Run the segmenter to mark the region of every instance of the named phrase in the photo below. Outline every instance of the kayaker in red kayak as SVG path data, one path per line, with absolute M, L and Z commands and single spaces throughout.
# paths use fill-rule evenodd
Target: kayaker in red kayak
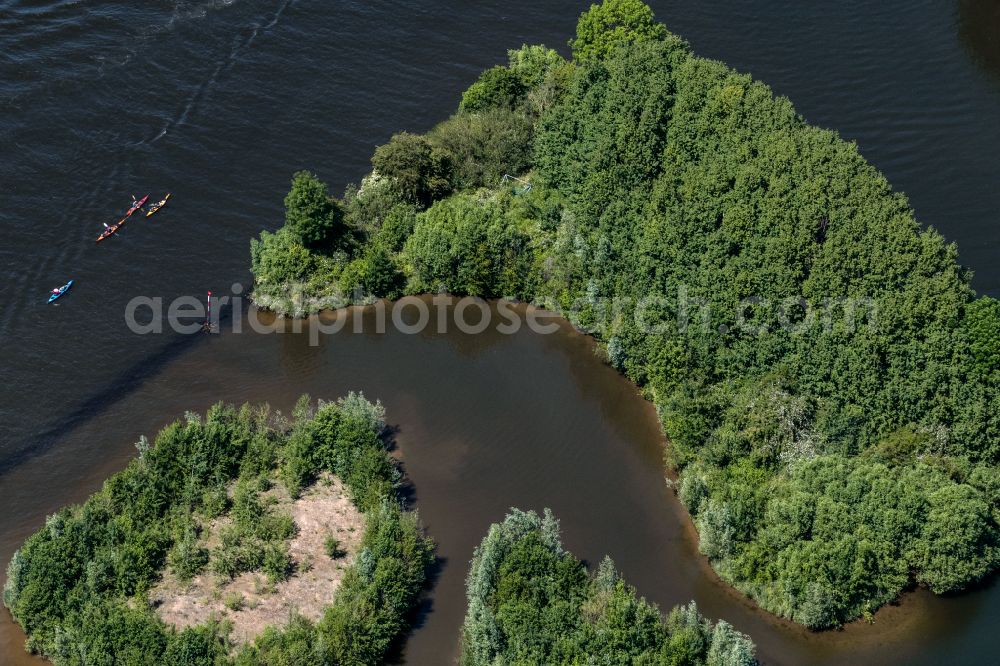
M 137 200 L 134 195 L 132 195 L 133 201 L 132 205 L 126 214 L 126 217 L 128 217 L 136 211 L 140 209 L 147 201 L 149 197 L 148 193 L 147 195 L 142 198 Z

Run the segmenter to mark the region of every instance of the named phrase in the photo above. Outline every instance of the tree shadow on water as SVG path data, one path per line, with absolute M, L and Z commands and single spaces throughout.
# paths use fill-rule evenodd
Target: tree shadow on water
M 1000 0 L 960 0 L 958 4 L 958 37 L 975 63 L 988 72 L 996 79 L 1000 80 L 1000 39 L 997 32 L 1000 27 Z
M 448 562 L 446 558 L 436 554 L 428 570 L 424 587 L 415 606 L 411 611 L 408 618 L 410 625 L 409 631 L 397 638 L 386 655 L 386 664 L 406 664 L 405 652 L 407 643 L 412 634 L 422 628 L 434 609 L 434 601 L 431 594 Z M 416 488 L 406 473 L 405 464 L 400 458 L 398 445 L 396 439 L 401 430 L 399 425 L 387 425 L 382 434 L 382 438 L 387 452 L 392 456 L 401 474 L 400 484 L 397 488 L 397 495 L 405 507 L 412 510 L 417 502 Z
M 416 489 L 406 470 L 405 462 L 400 458 L 398 445 L 396 441 L 396 437 L 400 431 L 400 426 L 387 424 L 381 435 L 386 451 L 392 458 L 396 467 L 400 473 L 400 481 L 396 491 L 398 498 L 404 507 L 410 508 L 414 507 L 417 501 Z
M 434 610 L 434 601 L 430 593 L 436 586 L 437 582 L 448 563 L 447 558 L 436 556 L 427 573 L 427 580 L 418 602 L 409 615 L 410 627 L 406 634 L 399 636 L 387 653 L 385 663 L 395 665 L 407 663 L 406 656 L 406 646 L 411 636 L 425 626 L 427 619 Z

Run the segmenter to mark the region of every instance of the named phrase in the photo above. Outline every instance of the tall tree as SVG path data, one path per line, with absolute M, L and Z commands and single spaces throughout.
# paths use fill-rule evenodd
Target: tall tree
M 286 210 L 286 225 L 303 245 L 308 248 L 320 248 L 327 244 L 340 234 L 343 216 L 340 206 L 329 194 L 327 186 L 309 171 L 301 171 L 294 174 L 291 188 L 284 201 Z
M 514 71 L 502 66 L 496 66 L 485 71 L 474 84 L 467 89 L 463 95 L 461 103 L 461 110 L 468 112 L 475 112 L 497 107 L 514 107 L 520 102 L 526 92 L 526 88 L 522 80 Z
M 402 197 L 412 203 L 422 206 L 427 206 L 434 200 L 446 194 L 449 189 L 450 161 L 444 153 L 434 148 L 426 138 L 406 132 L 401 132 L 393 136 L 389 143 L 377 148 L 372 159 L 372 165 L 378 173 L 390 179 Z
M 576 40 L 570 40 L 574 58 L 581 63 L 605 58 L 621 46 L 638 42 L 663 39 L 669 34 L 664 25 L 655 21 L 652 9 L 640 0 L 605 0 L 599 5 L 595 4 L 587 11 L 582 14 L 578 23 Z

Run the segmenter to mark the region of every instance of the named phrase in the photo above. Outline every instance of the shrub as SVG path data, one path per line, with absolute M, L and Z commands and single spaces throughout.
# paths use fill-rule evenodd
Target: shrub
M 463 93 L 460 109 L 466 112 L 473 113 L 499 107 L 506 108 L 513 108 L 519 104 L 526 92 L 526 88 L 524 83 L 517 73 L 503 66 L 497 66 L 483 72 L 477 81 Z
M 243 594 L 235 591 L 226 594 L 223 602 L 225 607 L 231 611 L 238 612 L 244 609 L 247 604 L 246 599 Z
M 290 575 L 293 569 L 293 563 L 289 554 L 287 545 L 283 543 L 267 542 L 264 547 L 263 554 L 262 568 L 270 583 L 275 583 L 286 580 Z
M 168 563 L 174 574 L 182 581 L 188 581 L 201 572 L 208 562 L 208 550 L 199 543 L 197 532 L 192 527 L 184 531 L 184 535 L 176 542 L 169 552 Z
M 370 238 L 377 236 L 392 213 L 398 209 L 412 210 L 414 206 L 403 197 L 390 179 L 376 172 L 363 179 L 360 189 L 350 185 L 344 195 L 345 220 Z
M 315 265 L 314 261 L 310 253 L 301 243 L 290 230 L 282 229 L 274 233 L 262 232 L 259 240 L 255 239 L 251 241 L 251 266 L 258 286 L 275 288 L 303 280 Z
M 538 87 L 544 82 L 552 70 L 565 64 L 565 60 L 556 50 L 540 45 L 523 45 L 520 49 L 508 50 L 509 70 L 517 76 L 524 88 L 530 90 Z
M 379 175 L 388 179 L 400 197 L 406 202 L 424 207 L 448 192 L 451 169 L 450 158 L 446 153 L 436 149 L 425 137 L 403 132 L 393 136 L 389 143 L 377 148 L 372 159 L 372 165 Z
M 363 255 L 346 267 L 340 279 L 342 291 L 349 294 L 359 293 L 363 296 L 374 296 L 393 299 L 400 295 L 404 282 L 404 277 L 390 252 L 377 243 L 371 243 Z
M 708 487 L 703 477 L 698 474 L 697 470 L 693 469 L 688 469 L 681 477 L 678 497 L 692 516 L 696 516 L 698 513 L 702 504 L 708 498 Z
M 341 557 L 345 554 L 341 549 L 339 539 L 332 535 L 327 535 L 324 541 L 324 549 L 327 555 L 332 559 L 337 559 Z
M 201 513 L 208 519 L 213 519 L 226 513 L 229 508 L 229 500 L 227 491 L 225 487 L 220 484 L 205 491 L 202 496 L 201 503 Z
M 308 171 L 300 171 L 294 175 L 290 191 L 285 199 L 285 227 L 296 241 L 309 249 L 325 248 L 346 232 L 343 226 L 343 212 L 337 202 L 330 196 L 326 185 Z
M 577 26 L 576 38 L 571 41 L 574 59 L 583 62 L 587 62 L 609 57 L 617 48 L 649 40 L 663 39 L 667 34 L 665 26 L 655 21 L 652 10 L 641 0 L 605 0 L 599 5 L 595 4 L 587 11 L 582 14 Z
M 373 243 L 393 253 L 398 253 L 403 247 L 406 240 L 412 232 L 416 222 L 416 211 L 412 206 L 404 205 L 397 205 L 389 211 L 382 224 L 378 229 L 373 239 Z
M 436 291 L 442 284 L 449 292 L 487 297 L 499 296 L 520 297 L 527 295 L 532 281 L 532 258 L 526 250 L 528 239 L 504 215 L 501 209 L 491 202 L 482 202 L 468 196 L 459 196 L 440 202 L 418 217 L 417 225 L 403 252 L 414 275 L 411 291 Z
M 715 666 L 748 666 L 756 664 L 753 643 L 722 620 L 715 626 L 700 616 L 694 603 L 671 611 L 665 623 L 656 607 L 637 597 L 634 589 L 624 584 L 609 557 L 603 560 L 594 576 L 589 576 L 584 565 L 562 547 L 555 518 L 546 510 L 544 517 L 514 510 L 501 523 L 492 525 L 482 543 L 476 549 L 467 580 L 468 609 L 463 628 L 461 664 L 471 666 L 501 663 L 626 663 L 711 664 Z
M 464 189 L 485 186 L 497 187 L 505 174 L 518 175 L 527 172 L 532 166 L 532 149 L 533 123 L 523 114 L 505 107 L 488 109 L 476 114 L 459 114 L 435 127 L 428 135 L 428 139 L 450 155 L 452 167 L 451 174 L 451 186 L 455 189 Z

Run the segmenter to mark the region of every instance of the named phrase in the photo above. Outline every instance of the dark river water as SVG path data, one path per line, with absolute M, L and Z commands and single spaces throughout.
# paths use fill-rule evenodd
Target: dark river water
M 310 347 L 307 334 L 134 335 L 124 326 L 124 306 L 136 295 L 175 297 L 248 282 L 248 238 L 282 222 L 281 202 L 293 170 L 312 168 L 337 191 L 366 173 L 371 150 L 400 129 L 423 131 L 455 109 L 460 93 L 484 67 L 503 61 L 506 49 L 528 42 L 563 47 L 585 2 L 292 1 L 124 2 L 0 0 L 0 369 L 0 564 L 58 506 L 85 498 L 134 453 L 131 443 L 189 409 L 203 410 L 214 401 L 266 401 L 287 410 L 301 392 L 332 399 L 353 388 L 383 400 L 397 432 L 398 453 L 416 487 L 416 504 L 439 546 L 444 566 L 404 654 L 408 664 L 450 663 L 464 609 L 463 581 L 472 548 L 510 505 L 557 511 L 568 547 L 592 562 L 609 552 L 642 594 L 666 607 L 694 598 L 709 616 L 726 618 L 754 637 L 766 664 L 894 663 L 969 664 L 1000 661 L 993 631 L 1000 619 L 1000 590 L 996 585 L 948 599 L 917 592 L 877 615 L 875 623 L 814 635 L 773 619 L 719 584 L 697 552 L 688 523 L 662 478 L 662 441 L 651 406 L 595 356 L 589 340 L 565 328 L 554 335 L 339 333 Z M 706 56 L 719 58 L 768 82 L 813 123 L 840 130 L 909 197 L 920 219 L 956 241 L 980 291 L 1000 296 L 997 160 L 1000 150 L 1000 0 L 844 2 L 675 0 L 651 3 L 660 18 Z M 97 247 L 92 240 L 134 194 L 158 194 L 174 192 L 170 207 Z M 23 634 L 0 612 L 0 664 L 33 663 L 22 653 Z M 46 291 L 73 277 L 77 286 L 54 306 L 45 305 Z

